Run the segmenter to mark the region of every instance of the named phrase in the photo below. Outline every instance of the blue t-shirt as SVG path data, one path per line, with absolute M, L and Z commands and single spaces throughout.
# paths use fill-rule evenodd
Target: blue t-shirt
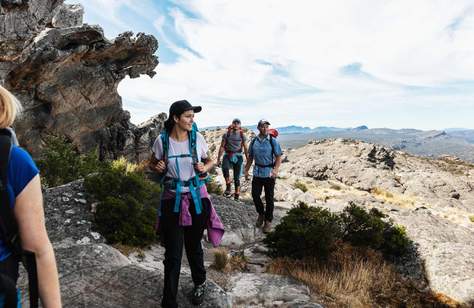
M 11 151 L 7 177 L 8 177 L 8 183 L 7 188 L 9 195 L 10 202 L 9 207 L 14 208 L 16 197 L 20 194 L 27 185 L 39 172 L 39 171 L 31 157 L 25 150 L 17 146 L 13 146 Z M 0 261 L 5 260 L 10 254 L 10 252 L 1 239 L 0 242 Z M 5 206 L 4 204 L 0 204 L 0 206 Z
M 252 141 L 252 145 L 249 150 L 249 156 L 253 158 L 255 162 L 253 173 L 253 177 L 270 177 L 273 167 L 270 166 L 266 167 L 260 167 L 262 166 L 271 165 L 275 160 L 275 156 L 282 156 L 282 151 L 280 145 L 276 139 L 277 138 L 271 138 L 274 148 L 274 156 L 272 152 L 272 147 L 270 143 L 270 137 L 268 134 L 267 137 L 261 139 L 260 137 L 256 136 L 254 141 Z

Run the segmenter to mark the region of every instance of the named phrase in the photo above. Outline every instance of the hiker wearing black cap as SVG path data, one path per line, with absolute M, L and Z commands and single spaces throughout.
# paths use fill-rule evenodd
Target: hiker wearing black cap
M 273 218 L 274 200 L 273 201 L 275 182 L 281 162 L 281 157 L 282 153 L 280 145 L 276 139 L 269 132 L 269 127 L 270 123 L 266 120 L 259 120 L 257 127 L 260 133 L 251 141 L 249 149 L 249 158 L 245 167 L 245 178 L 249 179 L 249 170 L 255 160 L 255 165 L 253 170 L 252 191 L 252 197 L 258 214 L 258 218 L 256 224 L 258 228 L 263 226 L 263 232 L 268 233 L 271 229 L 271 222 Z M 266 208 L 264 208 L 261 198 L 262 188 L 265 192 Z
M 208 157 L 208 147 L 202 135 L 197 131 L 197 127 L 194 122 L 194 114 L 201 111 L 201 106 L 193 106 L 185 99 L 172 104 L 169 111 L 169 116 L 164 125 L 164 130 L 156 140 L 153 146 L 149 167 L 160 175 L 161 197 L 158 208 L 157 227 L 161 242 L 165 249 L 164 270 L 164 284 L 162 302 L 162 307 L 178 307 L 177 302 L 178 286 L 183 248 L 184 244 L 194 286 L 192 294 L 192 303 L 198 305 L 203 302 L 205 291 L 206 277 L 201 241 L 205 227 L 208 229 L 208 236 L 213 245 L 218 245 L 223 234 L 223 226 L 214 210 L 207 191 L 205 183 L 207 172 L 214 164 Z
M 235 188 L 234 197 L 235 201 L 239 199 L 240 191 L 240 178 L 243 172 L 243 158 L 242 151 L 243 151 L 247 161 L 248 157 L 247 139 L 241 127 L 241 121 L 236 118 L 228 128 L 227 132 L 222 137 L 222 141 L 219 150 L 217 160 L 217 165 L 221 165 L 221 157 L 223 153 L 224 155 L 222 159 L 222 169 L 226 184 L 226 189 L 223 196 L 230 197 L 231 195 L 231 188 L 230 169 L 233 168 L 233 176 Z

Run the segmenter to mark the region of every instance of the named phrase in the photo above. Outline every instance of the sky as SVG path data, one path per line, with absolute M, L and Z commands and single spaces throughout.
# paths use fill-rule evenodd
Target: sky
M 474 128 L 474 0 L 306 0 L 139 0 L 68 0 L 67 3 L 81 3 L 85 10 L 84 22 L 101 25 L 110 40 L 123 31 L 142 32 L 154 35 L 160 44 L 157 53 L 160 63 L 155 70 L 157 74 L 152 78 L 145 75 L 139 78 L 122 80 L 118 89 L 124 108 L 131 113 L 133 123 L 138 124 L 161 112 L 167 112 L 171 103 L 184 98 L 194 105 L 201 105 L 204 109 L 195 118 L 200 127 L 229 124 L 235 116 L 242 120 L 243 125 L 254 125 L 262 118 L 268 119 L 274 127 L 289 125 L 351 127 L 366 125 L 371 127 L 434 129 L 453 128 Z

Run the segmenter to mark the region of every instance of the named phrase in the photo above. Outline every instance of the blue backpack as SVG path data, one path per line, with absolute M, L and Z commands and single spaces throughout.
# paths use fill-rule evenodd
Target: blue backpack
M 171 178 L 166 176 L 166 171 L 161 175 L 159 181 L 162 193 L 166 190 L 176 190 L 176 195 L 174 209 L 174 213 L 178 213 L 180 209 L 182 187 L 188 187 L 194 202 L 196 211 L 196 214 L 200 214 L 202 210 L 202 206 L 200 192 L 201 187 L 206 184 L 209 178 L 208 173 L 200 174 L 196 173 L 194 177 L 188 180 L 184 180 L 180 178 L 179 158 L 184 158 L 191 157 L 193 166 L 199 162 L 197 151 L 197 133 L 198 129 L 196 123 L 193 123 L 192 130 L 188 132 L 189 148 L 189 154 L 169 155 L 169 135 L 166 130 L 161 133 L 160 136 L 162 142 L 163 152 L 163 159 L 166 163 L 171 159 L 175 159 L 177 170 L 178 178 Z M 161 209 L 159 208 L 158 214 L 161 216 Z

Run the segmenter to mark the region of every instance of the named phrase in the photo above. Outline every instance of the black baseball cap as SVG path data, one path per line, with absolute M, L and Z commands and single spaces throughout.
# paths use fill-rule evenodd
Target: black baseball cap
M 257 127 L 260 127 L 264 125 L 265 124 L 270 125 L 270 122 L 269 121 L 265 119 L 262 119 L 258 122 Z
M 240 124 L 241 123 L 240 119 L 236 118 L 235 117 L 232 121 L 232 123 L 239 123 Z
M 200 112 L 202 110 L 202 106 L 193 106 L 186 100 L 181 100 L 174 102 L 170 107 L 169 112 L 169 116 L 171 119 L 173 115 L 177 115 L 178 116 L 187 111 L 192 110 L 196 113 Z

